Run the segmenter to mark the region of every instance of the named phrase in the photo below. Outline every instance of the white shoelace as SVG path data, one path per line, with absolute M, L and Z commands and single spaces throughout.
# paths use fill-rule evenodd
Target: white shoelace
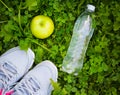
M 11 71 L 9 67 L 7 68 L 7 66 L 10 66 L 10 64 L 9 63 L 0 64 L 0 83 L 1 83 L 2 88 L 9 89 L 10 87 L 9 87 L 9 83 L 12 82 L 15 79 L 16 75 L 17 72 L 14 72 L 12 71 L 13 67 L 11 68 Z M 15 68 L 14 68 L 15 69 Z M 13 85 L 14 85 L 14 84 Z M 9 88 L 8 88 L 9 87 Z
M 39 95 L 41 94 L 37 91 L 40 90 L 40 86 L 39 86 L 38 82 L 36 82 L 33 78 L 29 78 L 29 79 L 23 81 L 19 84 L 17 88 L 14 89 L 15 93 L 12 95 Z

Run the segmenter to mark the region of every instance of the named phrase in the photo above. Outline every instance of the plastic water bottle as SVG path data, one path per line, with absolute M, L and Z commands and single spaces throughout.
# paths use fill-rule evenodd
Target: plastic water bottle
M 92 5 L 88 4 L 87 7 L 87 8 L 78 18 L 75 23 L 74 30 L 73 28 L 73 33 L 70 44 L 68 48 L 67 53 L 63 60 L 62 69 L 62 71 L 64 71 L 68 73 L 74 73 L 74 75 L 77 75 L 80 70 L 82 69 L 83 65 L 84 58 L 89 42 L 93 34 L 94 29 L 93 26 L 92 22 L 91 13 L 93 13 L 95 11 L 95 7 Z

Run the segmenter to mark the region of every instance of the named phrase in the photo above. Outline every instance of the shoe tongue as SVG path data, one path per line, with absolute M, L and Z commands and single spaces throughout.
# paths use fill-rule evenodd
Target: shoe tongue
M 3 89 L 0 89 L 0 95 L 2 95 Z
M 11 64 L 5 63 L 3 67 L 10 72 L 15 74 L 17 72 L 15 68 L 16 67 Z
M 6 95 L 11 95 L 15 92 L 12 90 L 10 91 L 5 94 Z M 1 94 L 0 93 L 0 95 L 1 95 Z

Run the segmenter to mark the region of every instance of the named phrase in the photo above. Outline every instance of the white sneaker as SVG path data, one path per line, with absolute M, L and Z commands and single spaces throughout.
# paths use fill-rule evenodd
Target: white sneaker
M 30 49 L 26 50 L 28 51 L 20 50 L 20 48 L 19 47 L 15 47 L 11 49 L 6 52 L 2 55 L 0 57 L 0 95 L 3 95 L 5 92 L 6 91 L 10 89 L 15 83 L 16 82 L 30 69 L 34 61 L 34 54 L 32 50 Z
M 51 62 L 47 60 L 45 61 L 44 61 L 38 65 L 26 74 L 23 78 L 13 89 L 6 93 L 6 95 L 50 95 L 52 90 L 53 90 L 53 87 L 52 87 L 50 79 L 51 79 L 56 82 L 57 81 L 58 73 L 56 66 Z

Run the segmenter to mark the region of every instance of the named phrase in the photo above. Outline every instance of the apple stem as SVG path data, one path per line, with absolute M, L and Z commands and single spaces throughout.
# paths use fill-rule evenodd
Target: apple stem
M 42 28 L 44 26 L 43 22 L 41 22 L 39 23 Z

